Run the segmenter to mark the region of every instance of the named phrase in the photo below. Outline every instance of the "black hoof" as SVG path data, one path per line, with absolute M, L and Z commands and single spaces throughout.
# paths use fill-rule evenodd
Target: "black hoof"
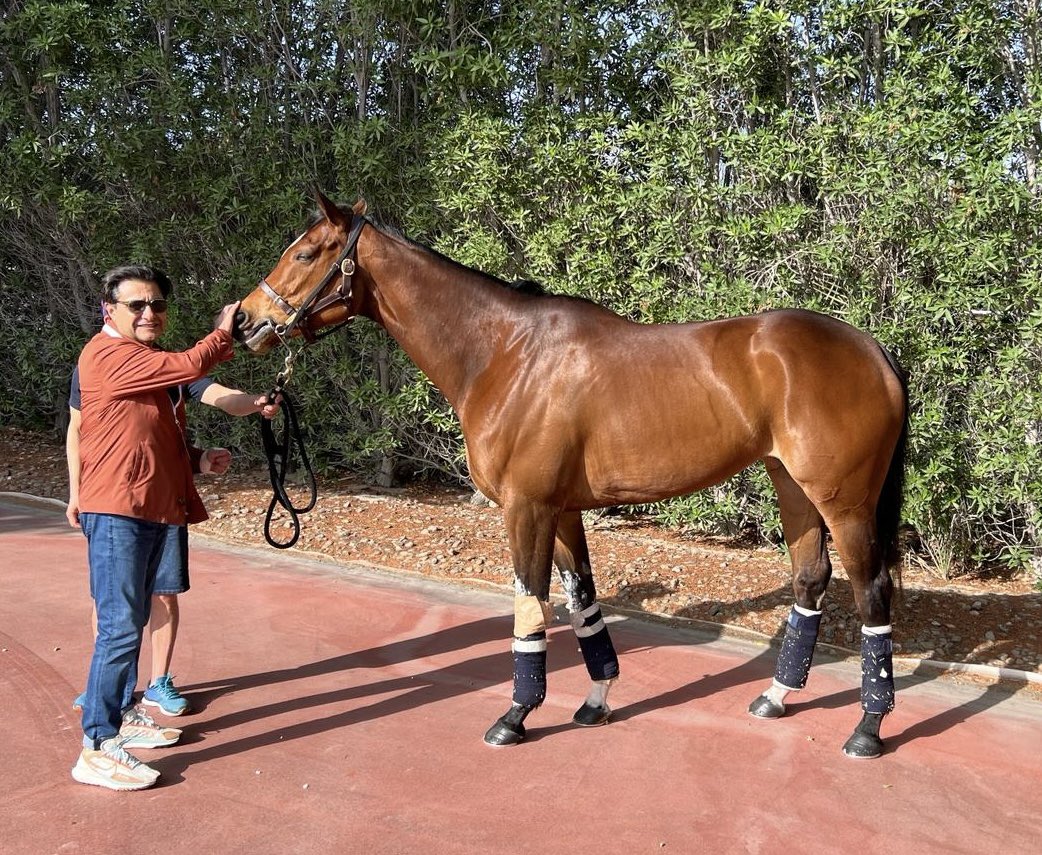
M 884 715 L 873 713 L 865 713 L 861 721 L 843 747 L 844 754 L 850 757 L 861 759 L 872 759 L 880 756 L 883 752 L 883 742 L 879 736 L 880 726 Z
M 489 745 L 498 746 L 514 745 L 520 743 L 525 737 L 526 732 L 523 724 L 513 724 L 507 721 L 506 717 L 502 717 L 485 733 L 484 742 Z
M 752 702 L 748 708 L 748 712 L 756 717 L 766 719 L 776 719 L 782 717 L 785 712 L 785 707 L 776 703 L 765 695 L 761 695 Z
M 585 702 L 576 712 L 573 716 L 573 722 L 578 725 L 585 727 L 593 727 L 603 725 L 608 722 L 611 712 L 610 708 L 603 706 L 593 706 Z
M 879 737 L 856 732 L 851 735 L 843 747 L 843 753 L 850 757 L 861 759 L 873 759 L 879 757 L 883 752 L 883 742 Z

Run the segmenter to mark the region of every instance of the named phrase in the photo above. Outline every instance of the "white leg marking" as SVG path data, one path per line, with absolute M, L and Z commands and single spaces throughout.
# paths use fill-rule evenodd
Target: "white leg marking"
M 600 681 L 594 681 L 585 702 L 588 706 L 600 708 L 610 711 L 607 701 L 608 694 L 611 687 L 617 678 Z
M 780 708 L 784 709 L 784 701 L 791 689 L 786 687 L 774 680 L 766 692 L 763 693 L 769 700 Z

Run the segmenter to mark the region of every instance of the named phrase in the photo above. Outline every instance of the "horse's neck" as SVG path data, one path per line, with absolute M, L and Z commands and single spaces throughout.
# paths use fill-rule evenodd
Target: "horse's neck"
M 489 362 L 498 346 L 496 329 L 509 314 L 510 291 L 492 282 L 483 274 L 464 268 L 410 243 L 381 234 L 379 248 L 365 261 L 372 284 L 370 300 L 362 312 L 384 327 L 458 411 L 460 401 L 473 380 Z

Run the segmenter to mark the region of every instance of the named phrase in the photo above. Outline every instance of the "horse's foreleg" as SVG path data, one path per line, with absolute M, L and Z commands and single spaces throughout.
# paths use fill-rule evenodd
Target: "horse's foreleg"
M 571 623 L 580 647 L 592 684 L 591 688 L 583 704 L 573 715 L 573 722 L 582 726 L 595 726 L 607 723 L 611 713 L 607 700 L 610 689 L 619 674 L 618 659 L 607 628 L 603 620 L 599 605 L 591 595 L 592 604 L 584 608 L 569 597 L 569 608 Z M 586 580 L 573 576 L 571 581 L 580 585 Z M 592 595 L 592 577 L 584 577 L 589 580 Z M 562 580 L 566 579 L 568 573 L 562 573 Z
M 549 572 L 556 519 L 553 513 L 545 509 L 525 505 L 506 507 L 505 518 L 514 562 L 515 576 L 514 633 L 512 648 L 514 664 L 512 705 L 510 709 L 494 723 L 485 734 L 484 741 L 492 746 L 518 744 L 525 736 L 524 720 L 530 712 L 542 704 L 546 694 L 547 629 L 553 618 L 553 611 L 549 599 Z
M 558 524 L 557 541 L 554 556 L 566 595 L 571 624 L 577 638 L 588 672 L 593 684 L 585 701 L 573 716 L 573 722 L 583 726 L 594 726 L 604 724 L 608 721 L 611 711 L 607 701 L 610 688 L 619 675 L 618 659 L 598 603 L 581 516 L 578 512 L 562 514 Z
M 749 712 L 760 718 L 777 718 L 784 715 L 787 694 L 805 688 L 812 661 L 822 614 L 821 606 L 831 574 L 831 565 L 827 553 L 824 521 L 804 492 L 776 461 L 769 461 L 767 468 L 778 493 L 783 527 L 793 566 L 793 585 L 796 601 L 786 621 L 772 685 L 750 704 Z
M 512 706 L 485 734 L 484 741 L 492 745 L 507 745 L 519 743 L 525 736 L 524 720 L 530 712 L 542 704 L 546 695 L 547 628 L 552 621 L 553 614 L 548 591 L 542 596 L 518 592 L 515 596 L 515 618 L 512 648 L 514 664 Z

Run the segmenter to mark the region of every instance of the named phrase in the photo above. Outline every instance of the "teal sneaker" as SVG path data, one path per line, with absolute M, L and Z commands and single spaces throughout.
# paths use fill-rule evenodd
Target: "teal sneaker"
M 160 677 L 147 688 L 142 699 L 142 703 L 147 706 L 157 707 L 164 714 L 170 716 L 179 716 L 188 711 L 189 705 L 187 700 L 178 692 L 173 683 L 171 675 L 167 674 Z

